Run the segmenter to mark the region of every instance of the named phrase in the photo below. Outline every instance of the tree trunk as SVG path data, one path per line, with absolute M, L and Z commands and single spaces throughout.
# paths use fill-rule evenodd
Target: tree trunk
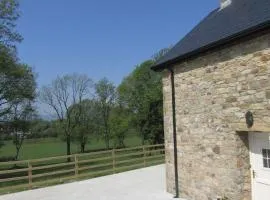
M 15 160 L 17 161 L 19 156 L 20 151 L 24 140 L 24 134 L 23 136 L 19 136 L 16 134 L 15 142 L 16 150 Z
M 110 147 L 109 142 L 109 137 L 107 132 L 105 135 L 105 139 L 106 149 L 109 149 L 109 145 Z
M 142 130 L 141 128 L 141 142 L 143 147 L 145 144 L 145 139 L 144 134 Z
M 67 156 L 71 155 L 71 148 L 70 150 L 71 146 L 70 142 L 71 143 L 70 135 L 67 135 L 67 141 L 66 139 L 67 149 Z M 67 162 L 71 162 L 71 160 L 69 156 L 67 159 Z
M 20 148 L 16 148 L 16 150 L 15 161 L 19 160 L 18 159 Z
M 85 151 L 85 143 L 83 141 L 81 144 L 81 153 L 84 153 Z
M 122 139 L 120 139 L 120 146 L 121 148 L 125 148 L 124 140 Z
M 107 151 L 109 148 L 109 139 L 110 141 L 109 136 L 108 124 L 107 121 L 109 120 L 105 120 L 104 124 L 105 128 L 105 143 Z
M 141 124 L 139 128 L 140 128 L 141 142 L 143 147 L 145 144 L 145 139 L 143 131 L 143 125 Z
M 107 151 L 109 148 L 109 134 L 108 129 L 108 125 L 105 121 L 105 129 L 104 138 Z

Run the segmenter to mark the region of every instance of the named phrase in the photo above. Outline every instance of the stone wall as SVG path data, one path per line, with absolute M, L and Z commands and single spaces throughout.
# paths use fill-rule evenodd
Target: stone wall
M 249 110 L 253 112 L 255 121 L 253 131 L 270 131 L 270 33 L 258 37 L 240 42 L 222 49 L 205 54 L 174 66 L 175 74 L 178 154 L 179 180 L 179 188 L 181 197 L 190 200 L 216 200 L 218 196 L 225 196 L 232 200 L 251 200 L 250 164 L 249 159 L 248 136 L 248 130 L 245 123 L 245 113 Z M 165 71 L 163 77 L 165 138 L 167 177 L 167 190 L 174 194 L 173 137 L 171 96 L 170 72 Z

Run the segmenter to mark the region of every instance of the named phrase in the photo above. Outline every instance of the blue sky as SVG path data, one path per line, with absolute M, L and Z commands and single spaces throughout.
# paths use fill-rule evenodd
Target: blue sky
M 209 0 L 205 1 L 191 0 L 75 0 L 21 0 L 21 8 L 22 16 L 18 23 L 18 29 L 25 39 L 18 47 L 20 57 L 22 61 L 33 66 L 38 74 L 38 86 L 50 83 L 56 76 L 74 72 L 79 73 L 84 73 L 96 81 L 103 77 L 107 77 L 117 85 L 126 76 L 133 70 L 136 65 L 151 57 L 156 52 L 163 48 L 174 44 L 179 40 L 199 22 L 204 17 L 212 10 L 218 7 L 219 0 Z

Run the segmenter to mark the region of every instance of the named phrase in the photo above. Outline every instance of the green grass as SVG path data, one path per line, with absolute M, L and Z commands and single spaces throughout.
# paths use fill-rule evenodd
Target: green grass
M 19 155 L 19 160 L 38 159 L 38 158 L 51 157 L 57 156 L 66 155 L 66 144 L 65 142 L 60 140 L 61 139 L 55 139 L 49 138 L 49 139 L 27 140 L 25 140 L 25 141 Z M 4 146 L 0 149 L 0 157 L 14 156 L 16 152 L 15 147 L 12 142 L 13 141 L 7 141 Z M 105 145 L 103 140 L 95 138 L 90 138 L 89 142 L 87 145 L 85 150 L 88 151 L 94 150 L 105 149 Z M 141 141 L 139 137 L 136 135 L 131 135 L 126 138 L 125 143 L 126 147 L 139 146 L 141 145 Z M 71 148 L 72 154 L 80 152 L 80 147 L 77 143 L 72 143 Z
M 36 167 L 64 163 L 68 161 L 64 158 L 59 158 L 52 160 L 40 161 L 36 162 L 32 161 L 31 162 L 33 168 L 32 174 L 37 175 L 45 173 L 58 172 L 62 170 L 71 170 L 73 171 L 57 175 L 48 175 L 45 177 L 37 177 L 33 179 L 34 188 L 38 188 L 46 186 L 70 182 L 77 180 L 82 180 L 114 173 L 118 173 L 130 170 L 144 167 L 142 156 L 142 154 L 138 155 L 128 155 L 124 157 L 121 156 L 130 153 L 136 153 L 138 151 L 142 151 L 142 147 L 138 149 L 134 149 L 116 152 L 116 156 L 120 156 L 115 158 L 116 163 L 115 166 L 116 168 L 114 172 L 112 169 L 112 153 L 111 151 L 100 154 L 93 153 L 80 156 L 79 160 L 83 161 L 98 158 L 107 158 L 97 161 L 87 161 L 83 163 L 79 163 L 78 165 L 81 170 L 79 171 L 79 175 L 84 175 L 81 177 L 74 178 L 74 164 L 66 166 L 56 166 L 46 169 L 34 169 Z M 19 160 L 29 160 L 66 155 L 66 143 L 60 139 L 46 138 L 48 139 L 26 140 L 24 143 L 20 153 Z M 0 179 L 22 177 L 26 176 L 27 178 L 23 180 L 14 180 L 0 183 L 0 194 L 28 190 L 28 170 L 27 170 L 23 172 L 8 173 L 0 175 Z M 96 151 L 105 149 L 104 141 L 96 138 L 91 138 L 85 149 L 87 152 L 92 151 Z M 5 145 L 0 150 L 0 157 L 15 156 L 15 147 L 11 141 L 7 141 Z M 137 135 L 133 134 L 128 136 L 125 141 L 126 148 L 137 146 L 141 146 L 141 140 Z M 22 163 L 17 165 L 12 164 L 8 165 L 0 166 L 0 170 L 27 169 L 29 165 L 26 163 Z M 145 166 L 149 166 L 164 163 L 164 158 L 149 158 Z M 71 148 L 72 154 L 79 153 L 80 151 L 80 147 L 77 143 L 72 143 Z M 91 169 L 81 169 L 83 167 L 89 167 L 90 165 Z M 70 161 L 74 162 L 74 157 L 72 157 Z M 128 162 L 120 163 L 124 161 L 128 159 Z M 21 187 L 16 190 L 15 186 Z M 157 155 L 161 153 L 153 153 Z M 113 142 L 112 140 L 111 147 L 112 147 Z
M 111 153 L 114 151 L 105 151 L 81 155 L 77 157 L 80 162 L 78 163 L 79 171 L 78 176 L 75 177 L 75 167 L 73 162 L 68 165 L 62 166 L 53 166 L 53 164 L 58 164 L 67 163 L 66 159 L 61 157 L 56 159 L 50 160 L 31 161 L 32 167 L 32 175 L 37 176 L 32 178 L 34 188 L 45 187 L 51 185 L 59 184 L 92 178 L 131 170 L 164 163 L 164 148 L 162 147 L 146 147 L 146 153 L 143 153 L 142 147 L 127 149 L 116 150 L 114 154 Z M 27 177 L 23 180 L 12 180 L 0 183 L 0 194 L 21 191 L 29 189 L 28 181 L 28 167 L 27 163 L 15 165 L 17 169 L 27 169 L 26 171 L 22 172 L 8 173 L 0 175 L 0 179 L 5 179 L 21 177 Z M 1 167 L 0 170 L 10 170 L 15 168 L 14 164 Z M 135 143 L 136 139 L 130 138 L 129 146 L 140 146 Z M 41 146 L 53 142 L 48 140 L 46 141 L 39 141 Z M 69 170 L 59 174 L 50 174 L 63 170 Z M 27 145 L 34 144 L 33 141 L 28 141 Z M 72 157 L 70 161 L 74 162 L 76 158 Z M 42 167 L 43 169 L 37 169 L 37 167 Z M 113 163 L 113 154 L 115 158 Z M 39 177 L 45 173 L 45 176 Z M 46 169 L 43 168 L 45 165 Z M 48 168 L 47 166 L 52 166 Z

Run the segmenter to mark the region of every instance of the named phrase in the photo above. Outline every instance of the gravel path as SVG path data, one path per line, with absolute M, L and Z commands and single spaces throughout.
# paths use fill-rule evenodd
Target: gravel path
M 40 189 L 12 194 L 0 196 L 0 200 L 92 200 L 90 199 L 97 200 L 173 200 L 172 195 L 165 192 L 165 166 L 163 165 L 156 166 L 122 173 L 98 178 L 92 179 L 85 181 L 77 182 L 61 185 Z

